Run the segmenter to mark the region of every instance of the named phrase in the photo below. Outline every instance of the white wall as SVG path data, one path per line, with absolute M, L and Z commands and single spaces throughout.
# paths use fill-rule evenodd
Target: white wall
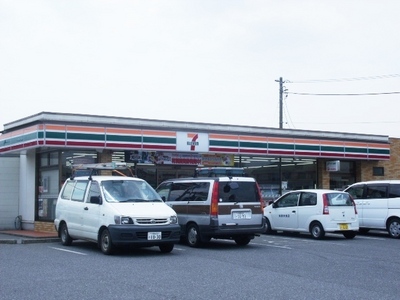
M 19 213 L 19 207 L 20 175 L 20 158 L 17 156 L 0 156 L 0 229 L 14 229 L 15 227 L 14 221 Z
M 19 214 L 22 215 L 22 228 L 25 230 L 34 230 L 35 208 L 35 156 L 35 151 L 31 151 L 20 155 L 20 167 L 19 178 L 20 182 L 19 193 Z

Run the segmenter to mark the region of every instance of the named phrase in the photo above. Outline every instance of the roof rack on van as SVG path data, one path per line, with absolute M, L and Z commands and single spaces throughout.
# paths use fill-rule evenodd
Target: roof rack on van
M 195 172 L 194 177 L 217 177 L 226 176 L 231 177 L 236 176 L 243 177 L 247 177 L 247 175 L 245 172 L 244 168 L 238 167 L 199 167 L 195 169 Z
M 110 170 L 117 173 L 122 176 L 128 176 L 120 171 L 121 170 L 127 170 L 130 172 L 130 176 L 132 177 L 136 177 L 133 173 L 131 167 L 129 166 L 124 162 L 110 162 L 108 163 L 104 163 L 86 164 L 82 164 L 72 165 L 73 171 L 71 178 L 75 177 L 77 172 L 78 174 L 80 170 L 88 170 L 90 171 L 89 178 L 91 181 L 92 175 L 95 175 L 97 170 Z
M 127 164 L 124 162 L 111 162 L 109 163 L 103 163 L 87 164 L 83 164 L 73 165 L 71 166 L 75 169 L 84 169 L 89 170 L 87 169 L 105 170 L 124 169 L 128 168 Z

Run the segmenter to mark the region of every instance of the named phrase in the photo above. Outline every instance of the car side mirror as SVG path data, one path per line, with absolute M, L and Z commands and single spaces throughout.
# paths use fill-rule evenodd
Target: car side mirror
M 101 197 L 99 196 L 91 196 L 90 199 L 90 203 L 95 204 L 101 204 Z
M 166 201 L 166 197 L 164 196 L 161 197 L 161 198 L 164 203 Z

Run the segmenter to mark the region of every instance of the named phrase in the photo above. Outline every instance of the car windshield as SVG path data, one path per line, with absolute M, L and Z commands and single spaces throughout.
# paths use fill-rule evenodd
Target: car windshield
M 109 202 L 162 202 L 160 197 L 149 184 L 144 181 L 128 180 L 112 180 L 102 181 L 101 185 L 105 200 Z
M 345 193 L 327 193 L 326 196 L 328 200 L 329 206 L 352 206 L 353 204 L 349 194 Z

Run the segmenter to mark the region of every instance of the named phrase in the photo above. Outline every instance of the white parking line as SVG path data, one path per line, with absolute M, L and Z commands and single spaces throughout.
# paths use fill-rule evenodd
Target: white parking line
M 53 249 L 55 250 L 67 252 L 75 254 L 84 255 L 88 255 L 85 253 L 79 252 L 65 249 L 61 248 L 52 247 L 48 247 Z
M 253 245 L 257 245 L 269 247 L 280 248 L 285 249 L 292 250 L 292 248 L 287 246 L 285 246 L 273 245 L 273 242 L 269 242 L 269 244 L 253 243 L 254 242 L 250 243 Z
M 175 247 L 174 246 L 173 250 L 184 251 L 187 249 Z
M 388 238 L 380 237 L 376 237 L 364 236 L 358 235 L 354 238 L 359 239 L 361 239 L 359 238 L 364 239 L 379 240 L 384 240 Z
M 324 244 L 328 243 L 334 245 L 345 246 L 348 244 L 344 243 L 331 241 L 325 240 L 306 239 L 304 239 L 293 237 L 279 237 L 279 239 L 280 239 L 292 242 L 301 243 L 324 243 Z M 269 241 L 264 239 L 263 241 L 267 242 L 271 242 Z

